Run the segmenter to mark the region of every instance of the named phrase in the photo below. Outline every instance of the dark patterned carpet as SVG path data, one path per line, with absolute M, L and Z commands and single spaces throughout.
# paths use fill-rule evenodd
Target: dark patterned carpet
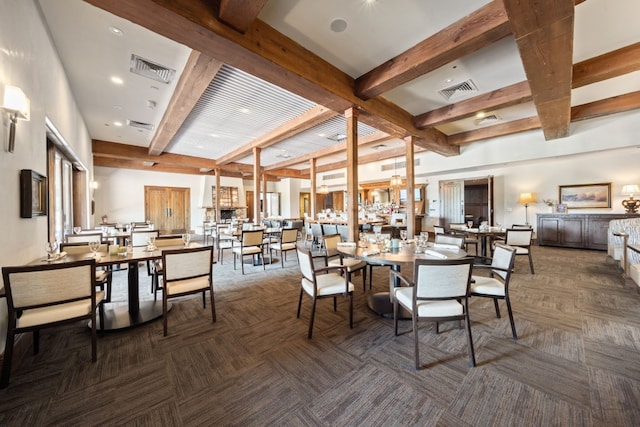
M 169 337 L 162 337 L 162 321 L 99 337 L 97 364 L 90 363 L 90 341 L 87 329 L 81 325 L 42 332 L 40 355 L 16 358 L 9 388 L 0 391 L 0 425 L 182 425 L 251 426 L 274 425 L 311 426 L 375 425 L 472 426 L 640 426 L 640 296 L 631 282 L 623 282 L 613 262 L 602 252 L 533 247 L 536 275 L 529 274 L 527 260 L 518 258 L 511 290 L 519 340 L 513 341 L 507 317 L 496 319 L 491 300 L 473 299 L 470 309 L 478 366 L 469 368 L 464 330 L 455 323 L 442 324 L 438 335 L 428 323 L 420 331 L 422 370 L 414 370 L 412 333 L 394 337 L 392 320 L 379 317 L 367 308 L 359 277 L 355 278 L 354 329 L 348 329 L 346 300 L 339 300 L 337 313 L 328 299 L 318 304 L 313 340 L 306 339 L 310 302 L 305 297 L 301 319 L 296 318 L 300 274 L 291 255 L 284 270 L 280 264 L 246 268 L 246 276 L 233 269 L 232 260 L 214 267 L 217 322 L 212 325 L 210 310 L 203 310 L 199 296 L 176 301 L 169 316 Z M 126 301 L 126 270 L 116 273 L 116 300 Z M 373 292 L 387 289 L 388 280 L 386 268 L 376 268 Z M 152 298 L 145 269 L 141 271 L 141 296 Z M 411 323 L 402 321 L 401 328 L 408 331 Z

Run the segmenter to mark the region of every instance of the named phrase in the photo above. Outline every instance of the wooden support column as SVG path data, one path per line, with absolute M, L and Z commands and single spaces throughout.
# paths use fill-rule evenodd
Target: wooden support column
M 315 220 L 316 216 L 316 159 L 312 158 L 309 162 L 310 162 L 310 217 Z
M 254 180 L 254 184 L 253 188 L 254 196 L 254 216 L 253 223 L 256 225 L 260 224 L 260 216 L 261 212 L 260 205 L 260 182 L 261 172 L 260 161 L 261 147 L 253 147 L 254 165 L 253 172 Z
M 359 231 L 358 206 L 358 131 L 357 133 L 359 110 L 353 106 L 345 111 L 345 115 L 347 127 L 346 154 L 347 171 L 346 175 L 347 181 L 347 197 L 348 231 L 348 241 L 358 241 Z
M 405 136 L 406 156 L 406 182 L 407 198 L 406 203 L 407 225 L 407 238 L 410 239 L 415 235 L 415 199 L 414 195 L 415 191 L 415 178 L 414 155 L 414 144 L 415 136 Z
M 220 201 L 220 181 L 221 169 L 216 167 L 215 172 L 215 186 L 216 196 L 214 210 L 215 208 L 215 216 L 214 220 L 217 224 L 221 222 Z
M 267 178 L 266 174 L 262 174 L 262 204 L 263 218 L 265 218 L 268 216 L 272 216 L 272 213 L 267 211 Z

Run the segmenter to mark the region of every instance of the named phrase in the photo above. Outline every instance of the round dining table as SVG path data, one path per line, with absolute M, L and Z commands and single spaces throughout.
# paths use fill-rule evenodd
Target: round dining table
M 398 248 L 393 248 L 388 251 L 382 251 L 377 244 L 369 242 L 365 245 L 361 244 L 340 245 L 337 249 L 339 253 L 346 257 L 353 257 L 377 265 L 386 265 L 395 271 L 401 272 L 402 267 L 408 267 L 409 278 L 413 273 L 413 264 L 416 259 L 444 260 L 449 259 L 459 259 L 468 256 L 465 250 L 452 248 L 448 245 L 439 245 L 429 242 L 426 248 L 418 251 L 414 241 L 410 240 L 400 244 Z M 376 313 L 385 317 L 393 317 L 393 305 L 390 295 L 393 288 L 399 286 L 399 279 L 389 282 L 389 292 L 379 292 L 369 295 L 367 302 L 369 308 Z M 402 312 L 400 318 L 410 318 L 410 314 Z

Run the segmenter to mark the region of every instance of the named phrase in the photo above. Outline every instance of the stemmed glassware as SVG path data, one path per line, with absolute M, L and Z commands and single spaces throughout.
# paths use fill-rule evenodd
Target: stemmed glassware
M 407 235 L 407 230 L 400 230 L 400 236 L 404 244 L 406 243 Z
M 467 226 L 469 229 L 473 228 L 473 221 L 467 221 Z
M 182 240 L 184 244 L 184 245 L 188 247 L 191 239 L 191 235 L 187 233 L 186 234 L 182 234 Z
M 81 227 L 73 227 L 73 233 L 76 234 L 80 234 L 81 230 L 82 230 Z
M 47 257 L 47 261 L 51 261 L 54 260 L 54 255 L 58 247 L 58 245 L 57 241 L 50 241 L 52 242 L 47 242 L 45 245 L 45 249 L 48 255 Z
M 148 249 L 152 249 L 155 248 L 155 236 L 149 236 L 147 239 Z
M 97 258 L 97 253 L 100 247 L 100 241 L 96 240 L 92 240 L 94 241 L 89 241 L 88 244 L 89 248 L 92 253 L 92 257 L 95 258 Z

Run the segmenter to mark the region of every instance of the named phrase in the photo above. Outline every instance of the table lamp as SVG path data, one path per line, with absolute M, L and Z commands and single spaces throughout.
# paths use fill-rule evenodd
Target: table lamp
M 534 203 L 536 203 L 535 193 L 526 192 L 528 193 L 521 193 L 518 200 L 518 203 L 524 205 L 525 207 L 525 224 L 529 226 L 528 219 L 528 205 Z
M 622 200 L 622 204 L 625 209 L 627 214 L 632 214 L 637 213 L 637 210 L 640 205 L 640 201 L 634 199 L 634 194 L 640 193 L 639 185 L 632 184 L 630 185 L 624 185 L 621 190 L 622 195 L 628 195 L 629 199 Z

